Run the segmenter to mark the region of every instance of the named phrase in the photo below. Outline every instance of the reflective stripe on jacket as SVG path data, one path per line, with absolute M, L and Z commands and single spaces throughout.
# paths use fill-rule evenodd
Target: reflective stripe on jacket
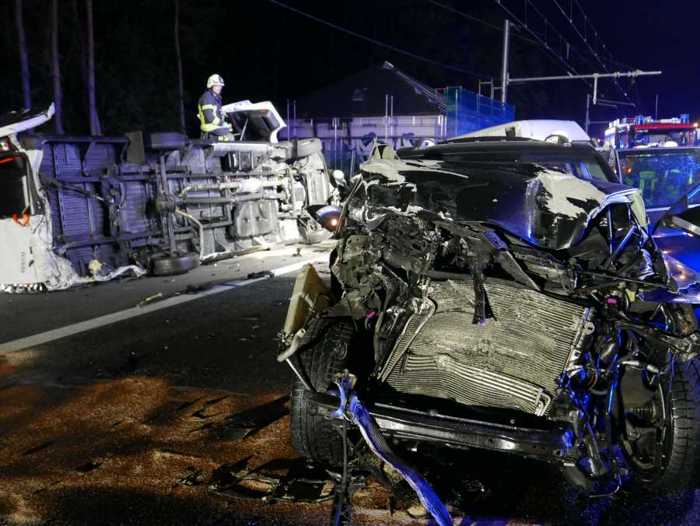
M 221 98 L 212 91 L 207 89 L 198 101 L 198 117 L 200 121 L 200 128 L 203 133 L 208 133 L 225 126 L 223 115 L 221 110 L 222 102 Z

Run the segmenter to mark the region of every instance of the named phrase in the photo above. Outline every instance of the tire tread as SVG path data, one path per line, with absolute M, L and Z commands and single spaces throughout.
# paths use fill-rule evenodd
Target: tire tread
M 342 461 L 342 442 L 340 436 L 332 422 L 316 413 L 314 407 L 308 402 L 306 387 L 296 378 L 292 390 L 291 426 L 292 442 L 295 449 L 305 457 L 337 467 Z M 328 325 L 317 344 L 308 349 L 301 351 L 300 356 L 301 365 L 313 387 L 319 391 L 324 391 L 333 384 L 334 375 L 346 368 L 348 348 L 354 330 L 352 322 L 344 319 Z

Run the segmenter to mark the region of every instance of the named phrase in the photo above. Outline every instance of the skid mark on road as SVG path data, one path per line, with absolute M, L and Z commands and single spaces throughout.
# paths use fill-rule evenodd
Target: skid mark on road
M 55 329 L 0 344 L 0 355 L 19 351 L 77 334 L 123 321 L 202 298 L 244 287 L 275 277 L 297 272 L 305 265 L 326 262 L 328 258 L 327 254 L 321 254 L 312 258 L 274 269 L 270 270 L 268 274 L 262 277 L 224 283 L 194 294 L 184 294 L 172 297 L 153 304 L 140 307 L 134 307 Z

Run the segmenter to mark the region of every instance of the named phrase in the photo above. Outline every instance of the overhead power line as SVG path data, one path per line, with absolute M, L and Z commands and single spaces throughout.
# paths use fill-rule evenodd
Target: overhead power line
M 521 32 L 511 32 L 511 38 L 517 38 L 534 46 L 545 48 L 546 51 L 558 61 L 563 64 L 569 69 L 571 73 L 576 73 L 575 68 L 566 62 L 561 54 L 557 55 L 556 50 L 546 42 L 541 39 L 527 37 Z M 503 32 L 503 26 L 496 25 L 460 10 L 448 4 L 435 0 L 427 0 L 427 2 L 443 9 L 451 13 L 481 24 L 492 29 Z M 565 40 L 564 37 L 557 33 L 560 39 L 560 43 L 563 52 L 565 50 L 567 55 L 581 55 L 578 51 Z M 527 28 L 527 18 L 524 22 L 519 21 L 523 28 Z M 531 34 L 532 30 L 527 32 Z
M 593 35 L 593 39 L 598 41 L 600 45 L 608 57 L 608 61 L 612 61 L 612 54 L 603 43 L 593 25 L 588 22 L 589 19 L 578 0 L 570 0 L 570 9 L 568 15 L 559 0 L 552 0 L 561 13 L 569 22 L 574 31 L 587 47 L 591 54 L 605 71 L 609 71 L 608 66 L 601 57 L 602 52 L 594 48 L 588 35 L 587 27 L 590 25 Z M 575 4 L 582 16 L 584 22 L 583 33 L 578 27 L 575 22 L 574 9 Z M 614 83 L 627 100 L 631 101 L 629 95 L 615 78 Z
M 334 23 L 303 11 L 277 0 L 268 0 L 268 2 L 285 9 L 346 34 L 363 40 L 392 51 L 414 59 L 450 70 L 465 74 L 477 79 L 486 77 L 484 75 L 456 66 L 438 61 L 398 47 L 346 28 Z
M 574 4 L 578 9 L 584 19 L 584 35 L 588 35 L 586 24 L 590 25 L 593 31 L 594 35 L 600 42 L 602 48 L 608 57 L 608 61 L 623 66 L 628 69 L 632 69 L 632 67 L 627 64 L 615 60 L 612 54 L 600 37 L 598 32 L 590 21 L 591 19 L 585 12 L 581 3 L 579 0 L 570 0 L 570 18 L 572 22 L 575 22 L 573 8 Z
M 504 29 L 502 25 L 495 24 L 474 16 L 458 9 L 448 4 L 434 0 L 427 0 L 427 2 L 466 19 L 476 22 L 502 33 Z M 511 37 L 516 38 L 520 40 L 539 47 L 540 47 L 542 43 L 521 33 L 516 32 L 511 34 Z
M 574 70 L 569 61 L 571 57 L 577 56 L 581 62 L 585 62 L 594 67 L 596 66 L 587 56 L 579 51 L 577 47 L 573 46 L 569 39 L 559 32 L 544 13 L 540 10 L 532 0 L 523 0 L 523 7 L 524 13 L 523 17 L 520 21 L 524 28 L 530 32 L 536 34 L 532 26 L 532 16 L 530 12 L 534 13 L 543 24 L 543 35 L 540 35 L 538 39 L 547 50 L 551 53 L 558 54 L 560 60 Z M 507 8 L 501 0 L 495 0 L 506 12 Z M 557 53 L 555 46 L 560 46 L 560 51 Z M 554 40 L 553 45 L 550 45 L 550 38 Z
M 521 29 L 525 31 L 534 39 L 552 56 L 563 65 L 567 72 L 573 74 L 579 74 L 576 69 L 562 54 L 557 52 L 549 43 L 548 38 L 547 27 L 551 25 L 547 19 L 536 7 L 532 6 L 532 10 L 539 15 L 544 23 L 545 32 L 543 37 L 534 31 L 528 24 L 527 18 L 524 20 L 517 16 L 515 12 L 509 8 L 500 0 L 494 0 L 503 10 Z M 564 44 L 568 53 L 572 49 L 568 41 L 552 27 L 551 32 L 559 37 L 560 43 Z M 530 3 L 529 0 L 525 0 L 525 17 L 527 17 L 527 7 Z
M 577 76 L 582 79 L 588 78 L 586 75 L 581 75 L 568 59 L 569 51 L 573 55 L 574 48 L 562 34 L 558 31 L 541 10 L 536 7 L 532 0 L 523 0 L 523 17 L 519 17 L 513 10 L 506 6 L 504 0 L 494 0 L 510 18 L 514 20 L 520 27 L 539 42 L 542 46 L 546 50 L 562 64 L 569 75 Z M 566 59 L 562 53 L 558 53 L 550 43 L 550 39 L 553 34 L 556 37 L 559 43 L 565 43 L 567 52 Z M 540 19 L 544 27 L 543 36 L 533 29 L 528 16 L 532 17 L 532 13 Z M 576 54 L 585 62 L 595 68 L 597 67 L 596 61 L 600 58 L 594 54 L 590 59 L 576 51 Z M 632 101 L 625 90 L 621 87 L 616 79 L 613 80 L 627 101 Z M 593 87 L 590 82 L 584 80 L 591 90 Z M 604 71 L 609 71 L 606 67 Z
M 464 18 L 481 24 L 492 29 L 502 32 L 503 28 L 501 26 L 489 22 L 459 10 L 447 4 L 434 0 L 427 0 L 429 3 L 448 11 L 454 14 L 456 14 Z M 519 37 L 529 41 L 535 43 L 531 40 L 521 36 Z

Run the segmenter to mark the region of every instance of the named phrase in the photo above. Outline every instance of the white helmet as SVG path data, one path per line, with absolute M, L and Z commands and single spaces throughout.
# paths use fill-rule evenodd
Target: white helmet
M 222 86 L 222 88 L 225 84 L 223 79 L 220 75 L 216 74 L 212 74 L 207 80 L 207 88 L 210 88 L 214 86 Z

